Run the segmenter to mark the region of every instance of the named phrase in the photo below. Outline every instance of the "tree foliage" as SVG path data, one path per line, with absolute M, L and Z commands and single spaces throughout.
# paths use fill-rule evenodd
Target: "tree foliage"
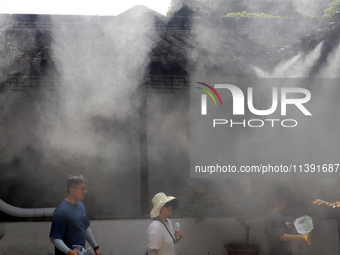
M 242 18 L 281 18 L 281 16 L 274 16 L 269 14 L 263 13 L 249 13 L 246 11 L 234 13 L 228 13 L 225 17 Z
M 224 17 L 227 15 L 234 17 L 250 17 L 250 16 L 263 18 L 266 17 L 293 17 L 306 16 L 315 17 L 322 16 L 326 7 L 330 9 L 327 13 L 334 16 L 339 10 L 340 0 L 334 0 L 331 5 L 332 0 L 172 0 L 171 5 L 169 9 L 168 16 L 187 16 L 210 17 Z
M 335 0 L 330 3 L 329 8 L 327 8 L 324 12 L 324 16 L 323 16 L 324 18 L 339 17 L 340 15 L 340 0 Z

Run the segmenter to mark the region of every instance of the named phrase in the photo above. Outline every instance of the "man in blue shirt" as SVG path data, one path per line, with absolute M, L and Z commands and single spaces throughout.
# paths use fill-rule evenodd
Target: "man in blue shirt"
M 84 204 L 80 201 L 84 200 L 87 189 L 87 179 L 81 175 L 70 175 L 67 181 L 67 186 L 68 194 L 64 201 L 55 209 L 52 220 L 50 235 L 50 239 L 55 246 L 55 255 L 77 255 L 79 251 L 72 249 L 72 245 L 80 245 L 85 247 L 86 239 L 93 248 L 96 254 L 97 255 L 101 255 L 99 247 L 94 238 L 90 227 L 90 223 Z

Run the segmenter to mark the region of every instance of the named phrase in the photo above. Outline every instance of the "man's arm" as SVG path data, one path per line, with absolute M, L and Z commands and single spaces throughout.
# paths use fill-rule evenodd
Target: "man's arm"
M 93 248 L 96 254 L 97 255 L 101 255 L 101 253 L 99 249 L 99 247 L 94 238 L 92 231 L 90 227 L 89 226 L 86 230 L 86 239 L 90 244 Z
M 282 234 L 284 235 L 280 235 L 279 238 L 281 241 L 285 241 L 290 242 L 300 240 L 306 240 L 305 237 L 305 235 L 298 235 Z M 307 234 L 307 239 L 309 240 L 310 238 L 310 234 Z
M 78 252 L 74 250 L 74 251 L 68 248 L 64 242 L 60 239 L 55 238 L 51 237 L 50 239 L 51 241 L 56 247 L 58 249 L 64 253 L 68 255 L 77 255 Z

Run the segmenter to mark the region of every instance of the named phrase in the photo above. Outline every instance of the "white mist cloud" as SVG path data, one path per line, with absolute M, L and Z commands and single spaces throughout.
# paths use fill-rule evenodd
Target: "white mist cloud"
M 323 43 L 321 42 L 316 46 L 314 50 L 305 56 L 301 53 L 300 53 L 293 57 L 287 60 L 283 61 L 276 66 L 273 71 L 269 72 L 265 71 L 260 68 L 253 66 L 254 69 L 258 77 L 263 78 L 302 78 L 307 77 L 311 69 L 316 62 L 320 57 Z
M 327 65 L 325 65 L 321 71 L 319 76 L 321 77 L 330 78 L 339 78 L 340 70 L 340 43 L 337 48 L 328 56 L 327 61 Z
M 126 144 L 121 137 L 130 137 L 121 133 L 129 133 L 134 123 L 138 123 L 138 100 L 137 91 L 147 72 L 149 54 L 155 42 L 155 33 L 152 19 L 144 19 L 140 16 L 138 27 L 129 26 L 124 19 L 117 18 L 94 27 L 86 19 L 76 18 L 81 26 L 77 30 L 75 26 L 58 28 L 53 31 L 53 53 L 60 83 L 58 104 L 58 108 L 52 107 L 44 115 L 51 128 L 46 133 L 46 138 L 50 141 L 50 145 L 56 149 L 88 155 L 99 154 L 110 154 L 114 151 L 119 151 Z M 138 17 L 138 13 L 133 14 Z

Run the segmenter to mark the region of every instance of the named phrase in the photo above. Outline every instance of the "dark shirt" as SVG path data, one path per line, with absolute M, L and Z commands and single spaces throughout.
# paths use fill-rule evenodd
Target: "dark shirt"
M 271 211 L 268 215 L 267 215 L 265 227 L 265 231 L 267 238 L 268 251 L 268 255 L 292 255 L 292 251 L 291 249 L 290 242 L 285 242 L 280 240 L 279 237 L 280 235 L 287 234 L 288 230 L 287 226 L 283 217 L 280 213 Z
M 88 217 L 86 211 L 84 204 L 80 201 L 76 204 L 73 204 L 65 200 L 55 209 L 53 216 L 50 234 L 50 237 L 61 239 L 66 245 L 68 247 L 72 250 L 72 245 L 81 245 L 85 248 L 86 236 L 86 229 L 90 226 L 90 222 Z M 64 254 L 55 247 L 55 255 Z

